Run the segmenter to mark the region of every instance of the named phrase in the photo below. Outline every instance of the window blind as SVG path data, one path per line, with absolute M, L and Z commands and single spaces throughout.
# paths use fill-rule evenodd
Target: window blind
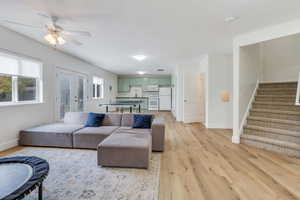
M 0 74 L 18 76 L 22 76 L 36 78 L 40 78 L 41 76 L 41 65 L 39 62 L 35 62 L 30 60 L 26 60 L 26 59 L 9 56 L 4 54 L 0 54 Z

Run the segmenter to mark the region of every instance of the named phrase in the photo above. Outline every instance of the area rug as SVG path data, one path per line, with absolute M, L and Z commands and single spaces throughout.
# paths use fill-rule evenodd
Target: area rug
M 35 156 L 48 160 L 50 167 L 50 171 L 48 176 L 44 182 L 44 200 L 74 200 L 78 199 L 95 200 L 158 200 L 160 161 L 161 155 L 157 153 L 153 153 L 151 158 L 150 167 L 148 170 L 142 169 L 108 168 L 97 166 L 97 152 L 92 150 L 61 149 L 59 148 L 43 148 L 27 147 L 9 156 Z M 37 199 L 37 191 L 34 191 L 24 199 L 28 200 L 33 200 Z

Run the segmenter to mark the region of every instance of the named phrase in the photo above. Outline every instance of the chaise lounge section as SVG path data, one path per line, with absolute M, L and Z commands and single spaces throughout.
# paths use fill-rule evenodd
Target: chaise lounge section
M 26 146 L 41 146 L 58 147 L 62 147 L 73 148 L 73 133 L 83 128 L 88 116 L 88 113 L 70 112 L 65 114 L 63 123 L 56 123 L 39 126 L 20 131 L 20 137 L 19 144 Z

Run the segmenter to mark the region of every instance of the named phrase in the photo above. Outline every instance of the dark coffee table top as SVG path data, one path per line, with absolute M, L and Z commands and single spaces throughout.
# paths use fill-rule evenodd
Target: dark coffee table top
M 41 184 L 48 174 L 49 170 L 49 165 L 46 160 L 36 157 L 12 157 L 8 158 L 4 158 L 0 159 L 0 199 L 7 199 L 5 200 L 14 199 L 21 199 Z

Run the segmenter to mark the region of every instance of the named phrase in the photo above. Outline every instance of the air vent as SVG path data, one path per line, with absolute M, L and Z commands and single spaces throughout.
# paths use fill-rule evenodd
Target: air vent
M 158 72 L 162 72 L 166 70 L 159 68 L 161 69 L 157 69 Z

